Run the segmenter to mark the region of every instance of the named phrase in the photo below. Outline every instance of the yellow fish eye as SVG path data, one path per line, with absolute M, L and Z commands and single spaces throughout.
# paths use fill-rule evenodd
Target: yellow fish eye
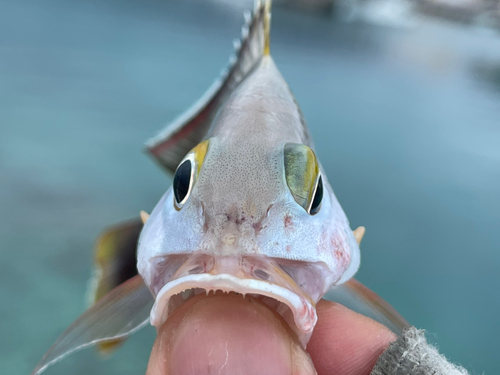
M 189 197 L 194 186 L 194 184 L 199 174 L 208 150 L 209 140 L 205 140 L 200 143 L 190 151 L 180 163 L 175 172 L 173 181 L 174 207 L 178 210 L 180 210 Z
M 287 143 L 284 148 L 284 162 L 285 178 L 289 189 L 295 201 L 311 215 L 313 215 L 319 212 L 323 195 L 323 185 L 321 175 L 319 171 L 319 165 L 316 157 L 311 148 L 303 144 Z

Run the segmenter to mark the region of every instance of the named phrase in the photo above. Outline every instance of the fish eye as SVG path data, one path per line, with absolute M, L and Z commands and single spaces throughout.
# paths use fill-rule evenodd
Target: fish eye
M 205 140 L 199 144 L 188 153 L 176 169 L 173 180 L 174 205 L 177 210 L 180 210 L 187 201 L 194 187 L 195 182 L 199 174 L 207 152 L 209 143 L 209 140 Z
M 322 178 L 323 177 L 319 176 L 314 195 L 310 209 L 309 213 L 312 215 L 316 214 L 319 211 L 321 204 L 323 196 L 323 189 Z
M 183 204 L 187 199 L 191 189 L 192 185 L 192 175 L 193 173 L 191 160 L 184 160 L 178 167 L 175 173 L 173 181 L 173 188 L 175 200 L 178 205 Z
M 303 144 L 287 143 L 284 148 L 284 166 L 286 183 L 294 199 L 304 210 L 311 215 L 317 214 L 320 209 L 323 196 L 323 184 L 321 175 L 319 169 L 319 164 L 315 155 L 311 148 Z

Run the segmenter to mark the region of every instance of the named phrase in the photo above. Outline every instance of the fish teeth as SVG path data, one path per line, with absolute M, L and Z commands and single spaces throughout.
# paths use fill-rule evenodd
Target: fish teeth
M 194 295 L 194 291 L 193 289 L 189 289 L 180 293 L 184 301 L 188 300 L 190 298 Z

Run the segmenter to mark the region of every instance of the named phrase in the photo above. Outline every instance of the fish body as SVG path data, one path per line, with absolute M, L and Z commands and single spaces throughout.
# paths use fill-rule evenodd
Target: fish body
M 179 165 L 174 178 L 174 186 L 168 190 L 152 213 L 141 234 L 138 251 L 138 270 L 157 299 L 151 315 L 151 323 L 159 327 L 175 307 L 169 307 L 169 299 L 179 293 L 194 289 L 235 291 L 241 293 L 263 294 L 287 306 L 293 314 L 292 326 L 305 346 L 316 321 L 315 304 L 332 285 L 341 283 L 352 277 L 359 265 L 359 248 L 343 211 L 337 200 L 321 166 L 314 153 L 311 136 L 297 102 L 270 55 L 265 50 L 265 40 L 260 55 L 248 73 L 220 107 L 203 141 L 203 156 L 195 149 Z M 187 162 L 192 170 L 189 177 L 184 177 L 189 188 L 189 195 L 181 205 L 175 195 L 176 177 L 183 173 L 181 167 Z M 308 211 L 319 185 L 322 193 L 315 213 Z M 286 310 L 283 317 L 290 318 Z
M 194 295 L 219 290 L 252 295 L 276 310 L 288 324 L 304 348 L 312 334 L 317 318 L 314 304 L 334 285 L 339 296 L 399 332 L 408 324 L 384 301 L 359 283 L 350 281 L 360 264 L 359 244 L 365 228 L 352 232 L 345 214 L 337 200 L 314 150 L 312 139 L 297 102 L 270 55 L 270 2 L 257 1 L 253 16 L 247 15 L 241 39 L 236 45 L 236 55 L 222 76 L 194 106 L 146 144 L 147 150 L 166 171 L 174 173 L 173 183 L 150 214 L 141 214 L 144 228 L 139 220 L 116 227 L 102 235 L 96 251 L 97 269 L 95 303 L 62 334 L 36 367 L 32 375 L 39 374 L 52 364 L 79 349 L 96 344 L 104 351 L 115 349 L 121 341 L 148 323 L 160 328 L 173 311 Z M 137 248 L 137 274 L 123 273 L 123 268 L 135 263 L 130 248 Z

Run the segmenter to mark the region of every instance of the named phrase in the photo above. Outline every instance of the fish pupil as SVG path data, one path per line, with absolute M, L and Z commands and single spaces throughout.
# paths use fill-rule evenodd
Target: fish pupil
M 192 165 L 190 160 L 185 160 L 177 169 L 174 178 L 173 183 L 173 187 L 175 199 L 179 205 L 185 198 L 189 192 L 191 176 Z
M 318 180 L 317 186 L 312 204 L 311 203 L 310 214 L 312 215 L 316 214 L 319 211 L 323 196 L 323 190 L 322 177 L 320 176 Z

